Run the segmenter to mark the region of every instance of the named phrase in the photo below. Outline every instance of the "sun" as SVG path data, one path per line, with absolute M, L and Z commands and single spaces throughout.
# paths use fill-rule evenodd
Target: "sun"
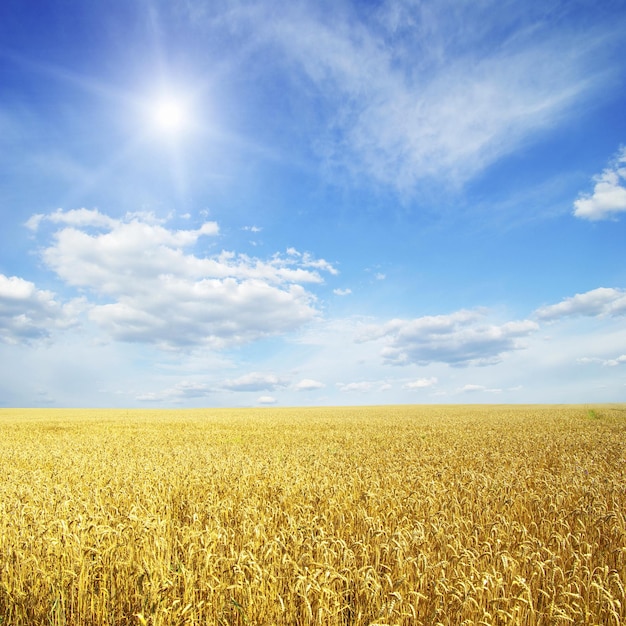
M 189 115 L 185 103 L 182 99 L 171 96 L 161 96 L 155 100 L 152 112 L 152 121 L 155 128 L 159 131 L 165 134 L 174 135 L 179 134 L 184 131 L 189 122 Z

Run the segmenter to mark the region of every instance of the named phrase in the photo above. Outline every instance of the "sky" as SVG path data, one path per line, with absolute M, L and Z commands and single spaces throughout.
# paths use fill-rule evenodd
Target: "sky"
M 270 0 L 4 0 L 0 5 L 0 407 L 247 407 L 448 403 L 593 403 L 626 401 L 626 0 L 584 0 L 297 0 L 287 3 Z

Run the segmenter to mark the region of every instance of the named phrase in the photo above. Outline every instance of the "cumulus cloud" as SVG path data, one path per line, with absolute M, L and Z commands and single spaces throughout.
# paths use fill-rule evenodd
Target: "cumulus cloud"
M 438 380 L 436 377 L 431 377 L 429 378 L 421 378 L 414 381 L 408 383 L 404 385 L 404 389 L 421 389 L 431 387 L 437 384 Z
M 219 233 L 218 224 L 207 221 L 195 229 L 174 230 L 147 214 L 130 214 L 121 219 L 113 219 L 95 210 L 80 209 L 75 211 L 57 211 L 49 215 L 37 215 L 30 227 L 37 229 L 44 220 L 62 226 L 53 235 L 52 243 L 42 251 L 43 260 L 66 283 L 94 296 L 88 316 L 113 338 L 124 341 L 152 343 L 168 349 L 201 345 L 220 348 L 294 330 L 317 315 L 314 296 L 304 285 L 323 283 L 322 273 L 336 274 L 337 270 L 330 264 L 307 253 L 276 254 L 265 260 L 225 251 L 210 255 L 196 253 L 202 241 Z
M 351 289 L 348 288 L 344 289 L 338 288 L 333 290 L 333 294 L 340 296 L 346 296 L 351 294 L 352 293 Z
M 325 384 L 319 381 L 311 379 L 303 379 L 294 386 L 295 390 L 300 391 L 309 391 L 324 388 Z
M 594 178 L 595 183 L 593 192 L 589 194 L 582 194 L 574 203 L 574 216 L 594 221 L 612 218 L 621 213 L 626 212 L 626 147 L 621 149 L 611 164 L 599 175 Z
M 567 298 L 556 304 L 541 307 L 534 312 L 539 319 L 548 321 L 571 316 L 615 316 L 626 315 L 626 290 L 613 288 L 599 288 Z
M 280 387 L 284 387 L 288 385 L 288 381 L 280 378 L 274 374 L 266 374 L 257 372 L 253 372 L 236 379 L 226 381 L 220 386 L 224 389 L 232 391 L 252 391 L 273 390 Z
M 58 301 L 55 295 L 51 291 L 37 289 L 33 283 L 15 276 L 10 277 L 0 274 L 0 341 L 11 344 L 15 344 L 49 337 L 52 330 L 59 329 L 65 329 L 78 323 L 78 318 L 83 302 L 78 299 L 63 304 Z
M 538 330 L 538 325 L 530 320 L 514 321 L 498 325 L 485 321 L 485 312 L 462 310 L 448 315 L 427 316 L 409 320 L 395 319 L 381 325 L 372 325 L 365 328 L 359 337 L 359 341 L 385 340 L 387 344 L 382 351 L 382 356 L 387 363 L 395 365 L 406 365 L 410 364 L 427 365 L 434 362 L 442 362 L 457 366 L 494 364 L 501 361 L 504 353 L 524 348 L 523 339 Z

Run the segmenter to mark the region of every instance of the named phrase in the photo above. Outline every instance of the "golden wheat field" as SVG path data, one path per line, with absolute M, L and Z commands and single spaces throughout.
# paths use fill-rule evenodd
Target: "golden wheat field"
M 402 406 L 343 408 L 154 411 L 86 410 L 0 410 L 0 625 L 372 625 L 626 624 L 626 405 L 596 406 Z

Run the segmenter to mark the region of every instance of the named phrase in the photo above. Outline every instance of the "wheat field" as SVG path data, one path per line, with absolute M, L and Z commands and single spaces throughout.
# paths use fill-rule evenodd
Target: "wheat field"
M 390 406 L 382 407 L 157 411 L 0 409 L 0 625 L 40 625 L 423 625 L 576 624 L 619 625 L 626 620 L 626 406 Z

